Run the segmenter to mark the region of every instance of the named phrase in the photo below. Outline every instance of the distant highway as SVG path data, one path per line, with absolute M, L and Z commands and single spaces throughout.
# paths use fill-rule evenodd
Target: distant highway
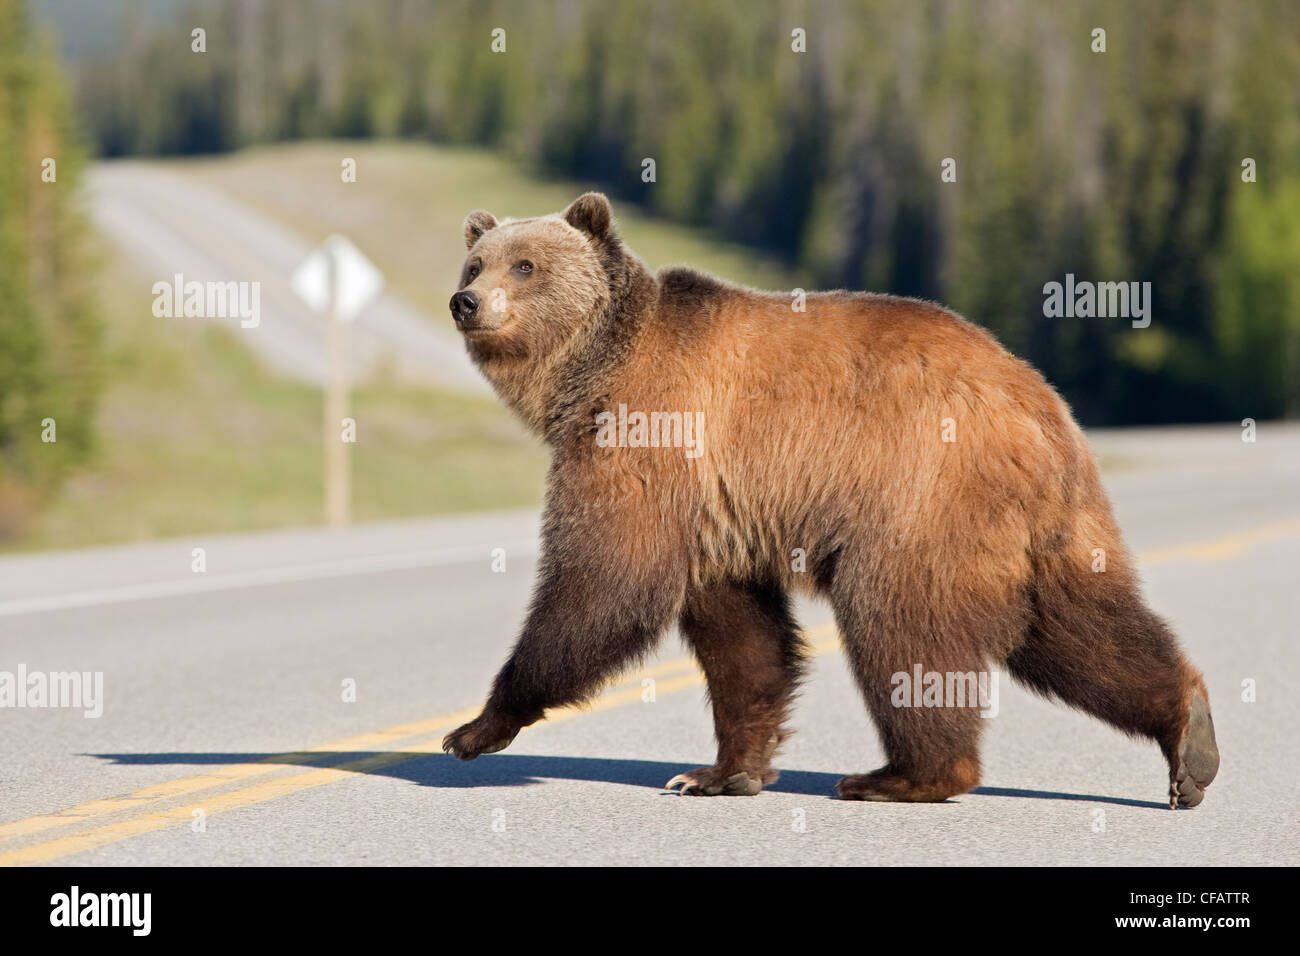
M 87 177 L 90 214 L 101 231 L 122 249 L 139 271 L 142 301 L 150 301 L 149 291 L 156 280 L 170 283 L 177 272 L 188 282 L 260 282 L 261 320 L 257 328 L 239 329 L 238 321 L 227 321 L 247 344 L 276 371 L 317 385 L 324 381 L 328 368 L 323 319 L 302 304 L 290 287 L 289 276 L 313 249 L 309 242 L 252 209 L 155 164 L 125 161 L 94 164 Z M 352 328 L 350 347 L 353 374 L 361 375 L 381 361 L 407 378 L 433 382 L 457 390 L 489 395 L 491 390 L 470 363 L 461 340 L 445 316 L 430 317 L 389 293 L 370 305 Z

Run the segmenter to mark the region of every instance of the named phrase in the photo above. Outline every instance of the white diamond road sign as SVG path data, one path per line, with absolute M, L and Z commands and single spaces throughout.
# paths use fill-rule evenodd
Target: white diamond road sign
M 336 316 L 342 321 L 351 322 L 382 291 L 384 284 L 382 273 L 351 242 L 341 235 L 332 235 L 295 270 L 291 278 L 291 285 L 296 294 L 314 311 L 323 311 L 331 307 L 331 276 L 336 276 L 338 301 L 333 304 Z

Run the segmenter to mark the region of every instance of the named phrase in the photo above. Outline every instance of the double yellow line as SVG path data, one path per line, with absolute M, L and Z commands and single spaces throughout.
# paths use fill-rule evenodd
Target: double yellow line
M 21 842 L 46 831 L 67 828 L 66 834 L 0 853 L 0 866 L 36 865 L 194 820 L 198 812 L 210 816 L 312 789 L 362 773 L 370 773 L 441 752 L 441 737 L 478 714 L 477 707 L 322 744 L 307 750 L 274 755 L 256 761 L 225 766 L 206 773 L 149 786 L 127 794 L 88 802 L 51 814 L 38 815 L 0 826 L 0 840 Z M 556 711 L 545 720 L 548 725 L 637 702 L 643 697 L 642 680 L 654 679 L 656 697 L 701 684 L 705 680 L 692 658 L 680 658 L 648 668 L 582 707 Z M 1300 517 L 1202 542 L 1144 552 L 1138 559 L 1147 566 L 1178 560 L 1226 560 L 1255 545 L 1300 534 Z M 839 647 L 834 626 L 826 625 L 804 632 L 813 657 Z M 331 755 L 393 748 L 405 740 L 406 745 L 331 766 L 311 766 Z M 197 801 L 188 801 L 154 810 L 147 809 L 208 791 L 216 791 Z M 263 777 L 270 778 L 232 789 L 220 789 Z M 295 766 L 304 772 L 278 773 Z M 121 815 L 123 819 L 104 823 L 105 818 Z
M 210 772 L 146 787 L 123 795 L 89 802 L 52 814 L 39 815 L 0 826 L 0 840 L 21 840 L 48 830 L 69 826 L 74 832 L 0 854 L 0 866 L 36 865 L 194 820 L 198 812 L 207 817 L 318 787 L 362 773 L 370 773 L 441 752 L 441 736 L 477 715 L 480 708 L 474 708 L 327 743 L 306 750 L 269 756 L 257 761 L 226 766 Z M 701 684 L 705 679 L 692 658 L 680 658 L 647 669 L 583 706 L 559 710 L 547 716 L 547 726 L 588 713 L 611 709 L 642 700 L 644 679 L 655 679 L 655 697 Z M 272 778 L 143 814 L 140 809 L 251 779 L 272 775 L 288 766 L 307 765 L 330 754 L 358 752 L 397 745 L 401 741 L 412 741 L 404 746 L 343 763 Z M 811 654 L 821 654 L 838 646 L 833 638 L 812 644 Z M 834 627 L 827 625 L 804 633 L 809 640 L 834 634 Z M 128 813 L 125 819 L 98 825 L 105 817 Z
M 1237 532 L 1200 542 L 1155 549 L 1140 553 L 1139 560 L 1146 565 L 1154 565 L 1176 560 L 1220 561 L 1235 557 L 1256 545 L 1289 538 L 1300 535 L 1300 516 Z

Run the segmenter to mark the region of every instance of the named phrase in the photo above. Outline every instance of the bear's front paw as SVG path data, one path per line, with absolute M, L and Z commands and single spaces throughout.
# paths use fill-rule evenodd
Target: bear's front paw
M 462 760 L 471 760 L 479 755 L 498 752 L 510 745 L 521 727 L 485 711 L 472 721 L 449 733 L 442 742 L 442 750 Z

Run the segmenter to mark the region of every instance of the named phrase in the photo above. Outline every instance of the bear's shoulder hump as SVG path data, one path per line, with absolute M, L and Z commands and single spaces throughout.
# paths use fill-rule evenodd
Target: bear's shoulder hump
M 725 297 L 728 292 L 728 285 L 718 278 L 686 266 L 671 266 L 660 269 L 658 276 L 662 305 L 683 309 L 699 309 Z

